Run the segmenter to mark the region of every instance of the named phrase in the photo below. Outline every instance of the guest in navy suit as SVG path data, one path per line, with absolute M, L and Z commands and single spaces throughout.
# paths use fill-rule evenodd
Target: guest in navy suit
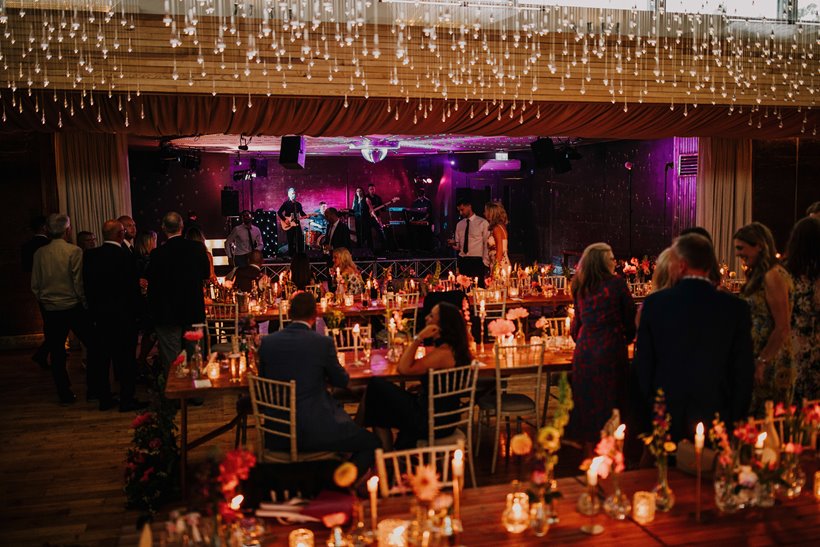
M 337 209 L 331 207 L 324 212 L 328 222 L 326 238 L 326 245 L 332 250 L 339 248 L 345 248 L 350 249 L 352 244 L 351 242 L 350 231 L 348 227 L 340 218 Z
M 352 453 L 351 460 L 358 468 L 360 478 L 373 466 L 375 449 L 381 447 L 378 438 L 352 421 L 341 405 L 328 394 L 327 385 L 340 388 L 347 387 L 349 375 L 339 363 L 333 340 L 312 330 L 316 319 L 316 302 L 312 293 L 298 292 L 291 301 L 290 309 L 291 324 L 284 329 L 263 338 L 260 350 L 261 374 L 265 378 L 281 381 L 295 380 L 297 393 L 297 441 L 300 452 L 327 451 Z M 276 443 L 285 440 L 268 437 L 265 445 L 274 450 L 287 450 L 288 445 Z
M 680 279 L 674 287 L 651 294 L 644 302 L 638 333 L 634 365 L 646 407 L 650 408 L 657 389 L 664 389 L 671 420 L 670 434 L 674 441 L 692 436 L 698 421 L 709 425 L 717 412 L 728 425 L 748 415 L 752 391 L 754 367 L 752 349 L 750 312 L 745 302 L 714 287 L 709 276 L 715 260 L 713 247 L 707 239 L 697 234 L 688 234 L 678 238 L 671 248 L 677 259 Z

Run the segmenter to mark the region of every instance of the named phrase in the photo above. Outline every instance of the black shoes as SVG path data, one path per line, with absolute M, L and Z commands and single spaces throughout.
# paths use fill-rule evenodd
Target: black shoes
M 61 406 L 67 406 L 72 404 L 76 402 L 76 397 L 74 393 L 70 391 L 61 394 L 59 398 Z

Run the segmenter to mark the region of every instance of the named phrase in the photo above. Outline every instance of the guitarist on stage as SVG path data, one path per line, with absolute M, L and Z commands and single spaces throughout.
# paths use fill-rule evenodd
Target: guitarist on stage
M 250 210 L 244 210 L 240 215 L 242 222 L 233 229 L 225 241 L 225 249 L 229 259 L 232 259 L 234 267 L 242 267 L 248 265 L 248 258 L 250 253 L 255 250 L 263 251 L 264 247 L 261 231 L 257 226 L 253 225 L 253 218 Z
M 277 212 L 280 225 L 285 232 L 287 237 L 289 256 L 305 252 L 304 237 L 301 225 L 300 220 L 309 216 L 313 216 L 305 213 L 300 202 L 296 201 L 296 193 L 295 188 L 291 187 L 287 192 L 288 198 L 280 207 Z

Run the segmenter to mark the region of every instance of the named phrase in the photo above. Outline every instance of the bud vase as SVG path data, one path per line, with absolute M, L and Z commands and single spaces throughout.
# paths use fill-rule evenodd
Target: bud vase
M 667 512 L 671 510 L 675 503 L 675 496 L 668 484 L 668 463 L 665 456 L 660 456 L 657 461 L 658 475 L 658 483 L 653 490 L 656 496 L 656 508 L 658 511 Z
M 606 498 L 603 505 L 605 513 L 610 517 L 616 520 L 623 520 L 631 513 L 631 505 L 628 497 L 622 491 L 620 487 L 620 473 L 613 473 L 613 478 L 614 492 Z

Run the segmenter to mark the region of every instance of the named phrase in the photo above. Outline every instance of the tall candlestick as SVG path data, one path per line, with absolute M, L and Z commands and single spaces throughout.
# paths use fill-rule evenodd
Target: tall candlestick
M 377 528 L 377 495 L 379 480 L 379 476 L 374 476 L 367 480 L 367 488 L 369 493 L 370 499 L 371 523 L 371 529 L 375 532 Z
M 705 438 L 704 431 L 704 426 L 702 422 L 699 422 L 696 428 L 695 440 L 696 474 L 696 522 L 701 522 L 701 492 L 702 452 L 704 445 Z
M 356 323 L 352 329 L 353 336 L 354 340 L 354 364 L 360 364 L 358 353 L 358 343 L 361 329 L 359 323 Z
M 463 451 L 460 449 L 456 449 L 454 453 L 452 461 L 453 483 L 454 509 L 454 519 L 460 519 L 460 493 L 463 483 L 464 468 L 463 455 Z

